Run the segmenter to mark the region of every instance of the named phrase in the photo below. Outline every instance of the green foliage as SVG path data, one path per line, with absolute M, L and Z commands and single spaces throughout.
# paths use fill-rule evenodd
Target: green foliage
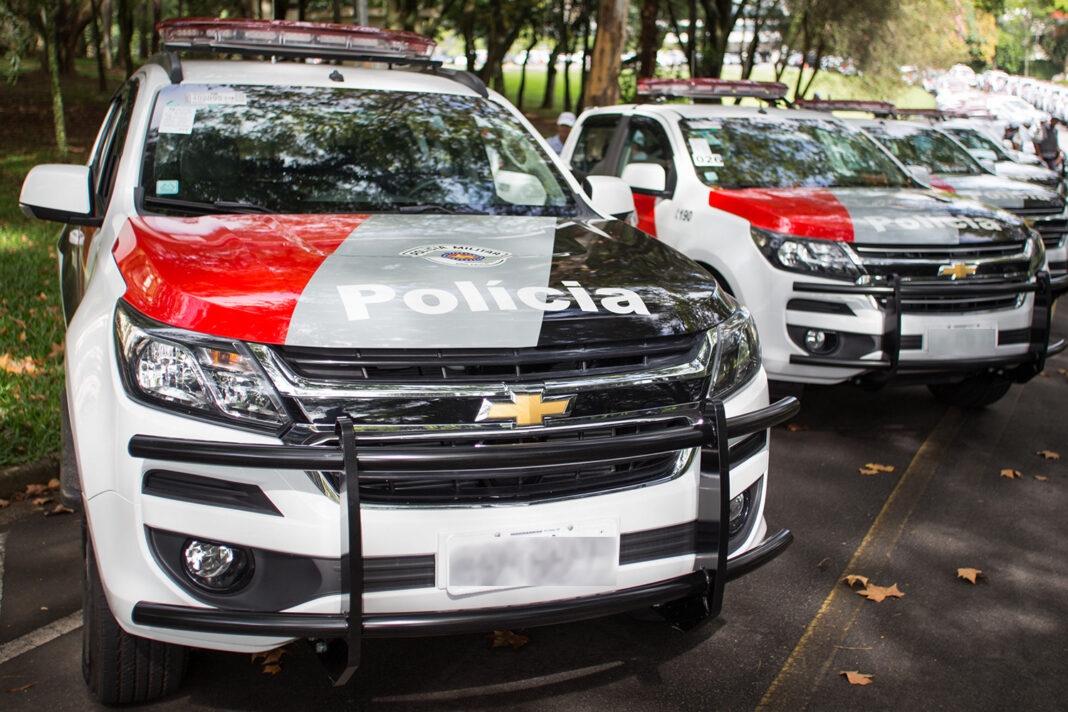
M 57 160 L 52 151 L 3 156 L 0 160 L 0 279 L 5 286 L 0 302 L 0 357 L 8 367 L 0 366 L 0 466 L 36 460 L 59 449 L 58 399 L 63 385 L 62 351 L 54 345 L 63 343 L 63 326 L 59 308 L 54 245 L 58 231 L 57 225 L 27 220 L 17 208 L 17 196 L 23 176 L 33 164 Z M 24 372 L 11 372 L 23 369 L 28 363 L 31 367 Z

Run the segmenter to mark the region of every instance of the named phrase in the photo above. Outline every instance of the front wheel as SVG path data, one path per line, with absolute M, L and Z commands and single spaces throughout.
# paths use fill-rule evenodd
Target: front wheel
M 981 408 L 994 403 L 1006 395 L 1013 384 L 1007 379 L 998 376 L 985 374 L 969 377 L 957 382 L 928 384 L 928 388 L 935 398 L 941 402 L 966 408 Z
M 145 702 L 173 693 L 180 687 L 185 672 L 187 651 L 185 647 L 151 640 L 132 635 L 121 628 L 110 611 L 102 586 L 92 546 L 83 525 L 83 544 L 85 552 L 85 568 L 83 578 L 83 624 L 82 673 L 91 693 L 102 703 L 109 706 Z

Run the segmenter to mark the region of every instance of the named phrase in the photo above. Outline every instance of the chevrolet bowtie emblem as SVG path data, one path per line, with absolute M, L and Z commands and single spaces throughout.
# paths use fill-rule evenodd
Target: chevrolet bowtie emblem
M 570 408 L 575 396 L 554 397 L 543 401 L 542 394 L 514 394 L 513 399 L 509 401 L 495 401 L 487 398 L 483 400 L 476 421 L 494 421 L 511 420 L 518 426 L 541 425 L 545 416 L 566 415 Z
M 968 264 L 960 262 L 940 266 L 938 276 L 950 276 L 950 279 L 953 280 L 975 274 L 978 266 L 974 264 Z

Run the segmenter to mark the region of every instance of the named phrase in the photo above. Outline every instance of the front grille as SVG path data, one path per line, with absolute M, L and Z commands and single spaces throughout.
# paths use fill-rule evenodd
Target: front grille
M 941 267 L 961 263 L 977 267 L 974 274 L 955 281 L 963 285 L 976 285 L 987 284 L 996 287 L 1009 283 L 1021 283 L 1027 280 L 1031 262 L 1026 255 L 1026 240 L 1005 242 L 935 246 L 924 245 L 896 246 L 880 246 L 858 245 L 854 248 L 866 271 L 877 278 L 885 278 L 895 275 L 901 278 L 903 287 L 919 282 L 949 284 L 954 282 L 948 277 L 938 275 Z M 1012 309 L 1016 307 L 1018 298 L 1016 294 L 993 293 L 945 294 L 918 297 L 909 295 L 905 289 L 900 306 L 901 314 L 949 314 Z M 881 297 L 878 301 L 881 307 L 886 307 L 886 299 Z
M 1064 211 L 1064 203 L 1046 203 L 1038 206 L 1032 205 L 1023 207 L 1007 209 L 1012 213 L 1022 217 L 1027 217 L 1059 214 Z
M 523 466 L 522 446 L 526 444 L 583 441 L 624 440 L 631 437 L 692 427 L 688 418 L 671 418 L 652 422 L 632 422 L 621 425 L 597 426 L 581 429 L 558 429 L 540 428 L 513 434 L 497 433 L 490 437 L 482 433 L 426 441 L 426 432 L 419 433 L 420 439 L 404 441 L 405 434 L 357 436 L 358 450 L 394 445 L 403 440 L 406 447 L 426 448 L 431 451 L 441 448 L 510 446 L 516 448 L 516 465 L 504 468 L 474 473 L 461 470 L 438 473 L 424 473 L 414 477 L 404 471 L 360 473 L 360 498 L 363 503 L 398 505 L 452 505 L 529 502 L 615 491 L 658 483 L 679 475 L 679 452 L 673 452 L 636 458 L 623 458 L 586 463 L 576 462 L 547 466 Z M 335 492 L 340 490 L 342 472 L 324 472 Z
M 946 314 L 1011 309 L 1016 307 L 1018 296 L 1014 295 L 997 294 L 988 296 L 976 295 L 969 295 L 965 297 L 943 296 L 929 296 L 920 298 L 912 297 L 902 297 L 901 312 L 907 314 Z M 879 299 L 880 305 L 885 306 L 885 299 Z
M 608 375 L 669 367 L 687 363 L 695 357 L 704 338 L 704 333 L 577 346 L 567 345 L 511 349 L 450 349 L 446 350 L 386 349 L 333 349 L 284 346 L 274 347 L 275 354 L 296 374 L 308 379 L 347 383 L 380 383 L 414 385 L 438 383 L 461 383 L 494 382 L 515 383 L 554 379 Z

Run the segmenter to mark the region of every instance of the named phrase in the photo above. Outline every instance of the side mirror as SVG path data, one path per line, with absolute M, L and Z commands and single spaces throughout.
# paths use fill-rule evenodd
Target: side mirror
M 927 187 L 931 187 L 931 174 L 927 167 L 919 165 L 906 165 L 905 168 L 909 175 L 917 182 Z
M 656 163 L 639 162 L 629 164 L 625 166 L 621 177 L 623 181 L 633 189 L 656 192 L 666 191 L 667 175 L 665 168 L 661 165 Z
M 605 214 L 611 215 L 622 220 L 629 220 L 636 213 L 636 209 L 630 187 L 620 178 L 609 176 L 591 175 L 586 177 L 585 184 L 589 186 L 589 196 L 595 209 Z
M 21 210 L 29 217 L 59 222 L 82 225 L 97 225 L 101 221 L 92 215 L 92 203 L 90 193 L 90 170 L 88 166 L 61 164 L 42 164 L 31 169 L 23 183 L 19 200 Z

